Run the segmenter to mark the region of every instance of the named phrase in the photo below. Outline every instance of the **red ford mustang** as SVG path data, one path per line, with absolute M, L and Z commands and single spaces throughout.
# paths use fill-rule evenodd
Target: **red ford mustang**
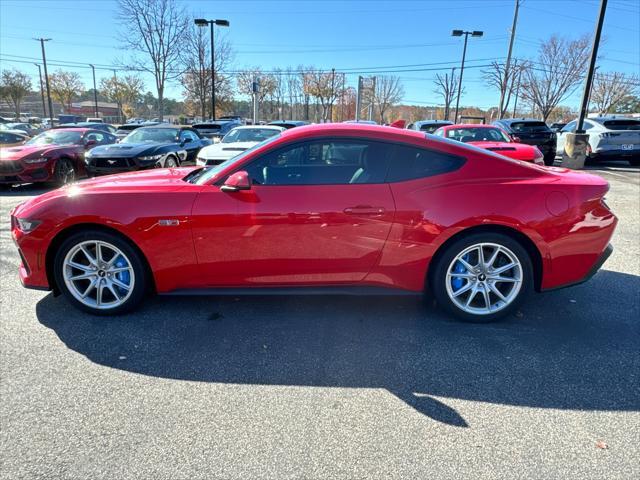
M 109 133 L 103 131 L 85 128 L 66 128 L 47 131 L 38 135 L 22 145 L 4 148 L 0 149 L 0 183 L 7 184 L 42 182 L 52 182 L 61 185 L 74 181 L 78 177 L 86 175 L 84 156 L 85 151 L 98 145 L 114 143 L 117 138 Z
M 471 144 L 484 149 L 492 151 L 511 158 L 535 163 L 539 165 L 544 165 L 544 155 L 537 147 L 521 143 L 518 140 L 511 137 L 503 130 L 495 126 L 480 124 L 460 124 L 441 127 L 433 133 L 435 135 Z
M 531 290 L 549 290 L 582 282 L 594 274 L 610 253 L 609 242 L 618 221 L 602 199 L 609 185 L 598 176 L 518 162 L 463 143 L 433 137 L 417 131 L 357 124 L 325 124 L 290 129 L 219 165 L 209 168 L 158 169 L 88 180 L 41 195 L 16 207 L 12 214 L 12 233 L 21 255 L 20 278 L 25 286 L 63 293 L 73 305 L 93 313 L 117 314 L 135 307 L 149 290 L 159 293 L 290 293 L 295 290 L 303 293 L 420 294 L 428 290 L 443 308 L 468 321 L 489 321 L 511 312 Z

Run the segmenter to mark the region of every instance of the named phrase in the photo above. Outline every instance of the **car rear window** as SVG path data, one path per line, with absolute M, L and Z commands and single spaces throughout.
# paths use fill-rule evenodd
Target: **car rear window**
M 216 130 L 220 130 L 221 126 L 220 124 L 206 123 L 201 123 L 199 124 L 195 124 L 194 123 L 193 128 L 197 129 Z
M 117 127 L 117 130 L 120 131 L 132 131 L 136 129 L 141 127 L 143 125 L 135 124 L 131 124 L 127 125 L 121 125 Z
M 604 122 L 603 125 L 607 128 L 613 130 L 640 130 L 640 121 L 635 120 L 631 119 L 622 119 L 618 120 L 609 120 Z
M 527 122 L 515 122 L 510 125 L 511 129 L 515 132 L 529 133 L 546 132 L 550 132 L 549 127 L 544 122 L 540 121 L 538 122 L 531 121 Z

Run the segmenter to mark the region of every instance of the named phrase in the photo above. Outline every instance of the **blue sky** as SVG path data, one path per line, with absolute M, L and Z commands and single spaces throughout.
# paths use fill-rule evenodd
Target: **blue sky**
M 441 103 L 434 91 L 433 79 L 438 70 L 459 66 L 462 50 L 462 39 L 449 36 L 452 29 L 484 30 L 484 38 L 470 38 L 464 80 L 466 94 L 460 103 L 488 108 L 498 103 L 498 93 L 487 89 L 482 80 L 480 66 L 506 57 L 515 0 L 325 0 L 321 1 L 285 0 L 178 0 L 196 16 L 228 19 L 232 26 L 225 32 L 235 51 L 234 69 L 258 65 L 264 70 L 301 64 L 336 70 L 349 69 L 353 72 L 379 67 L 422 64 L 399 73 L 405 88 L 404 103 L 431 105 Z M 49 37 L 53 40 L 47 43 L 47 56 L 50 63 L 69 62 L 111 65 L 119 58 L 126 58 L 127 52 L 118 49 L 116 0 L 0 0 L 0 68 L 20 68 L 37 79 L 37 68 L 32 64 L 40 59 L 40 45 L 31 37 Z M 599 0 L 522 0 L 513 56 L 524 58 L 534 57 L 540 41 L 555 33 L 574 38 L 583 34 L 592 34 L 598 10 Z M 600 72 L 617 71 L 640 74 L 640 0 L 610 0 L 603 32 L 606 41 L 601 47 Z M 79 64 L 77 67 L 50 67 L 77 71 L 87 86 L 91 85 L 91 70 Z M 178 99 L 182 94 L 178 85 L 168 88 L 167 96 Z M 347 75 L 347 82 L 355 86 L 357 73 Z M 97 70 L 98 79 L 112 74 L 105 70 Z M 576 104 L 579 98 L 576 94 L 564 104 Z M 148 76 L 145 80 L 148 89 L 152 89 L 153 81 Z

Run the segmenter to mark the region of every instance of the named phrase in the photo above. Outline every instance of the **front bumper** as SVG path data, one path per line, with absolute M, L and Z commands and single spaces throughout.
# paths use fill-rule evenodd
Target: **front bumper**
M 29 164 L 19 160 L 5 160 L 0 162 L 0 184 L 9 184 L 28 183 L 45 182 L 51 180 L 53 172 L 52 163 L 50 162 L 35 164 Z
M 141 162 L 137 159 L 133 158 L 100 158 L 92 157 L 89 162 L 86 163 L 86 169 L 89 176 L 95 176 L 106 175 L 130 172 L 147 169 L 155 167 L 158 161 Z

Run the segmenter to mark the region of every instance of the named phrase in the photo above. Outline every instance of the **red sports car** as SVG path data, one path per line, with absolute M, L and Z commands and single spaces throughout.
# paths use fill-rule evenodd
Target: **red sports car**
M 480 124 L 460 124 L 441 127 L 433 133 L 435 135 L 463 142 L 472 144 L 480 148 L 486 149 L 514 159 L 535 163 L 540 165 L 544 165 L 544 155 L 537 147 L 521 143 L 511 137 L 503 130 L 495 126 Z
M 531 290 L 543 291 L 580 283 L 594 274 L 612 250 L 609 245 L 617 220 L 603 200 L 609 184 L 598 176 L 518 162 L 468 144 L 434 137 L 417 131 L 358 124 L 327 124 L 301 127 L 282 132 L 222 164 L 208 168 L 173 168 L 123 174 L 88 180 L 41 195 L 16 207 L 12 213 L 12 233 L 21 255 L 20 278 L 25 286 L 62 293 L 77 307 L 96 314 L 117 314 L 135 307 L 147 292 L 239 294 L 257 293 L 410 294 L 432 293 L 443 308 L 468 321 L 489 321 L 513 311 Z
M 117 138 L 110 133 L 98 130 L 85 128 L 67 128 L 47 131 L 34 137 L 23 145 L 4 148 L 0 149 L 0 184 L 10 184 L 40 182 L 52 182 L 61 185 L 71 182 L 86 174 L 84 155 L 85 151 L 95 146 L 115 143 Z

